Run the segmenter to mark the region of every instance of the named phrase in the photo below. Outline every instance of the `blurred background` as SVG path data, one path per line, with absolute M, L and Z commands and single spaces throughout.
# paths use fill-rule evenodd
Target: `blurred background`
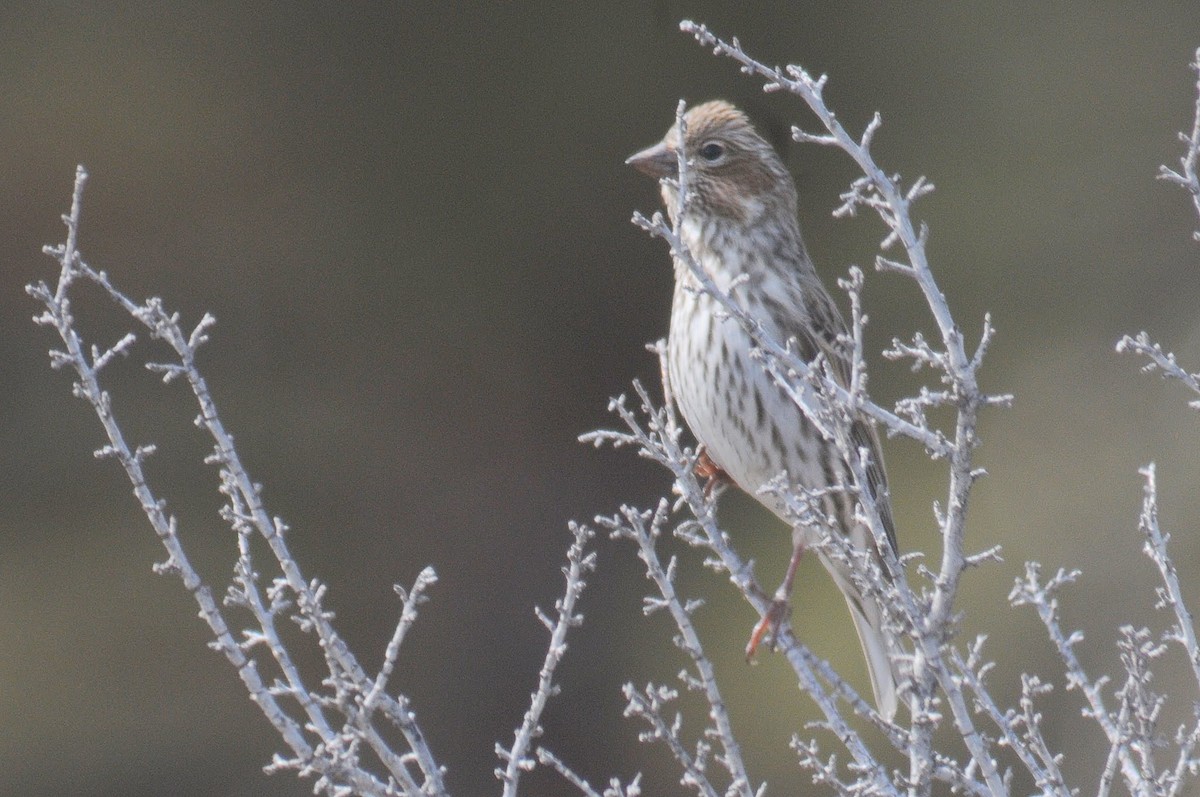
M 567 521 L 652 502 L 669 487 L 666 476 L 629 452 L 592 451 L 576 435 L 610 423 L 606 399 L 657 370 L 643 345 L 665 334 L 672 280 L 665 247 L 628 224 L 632 210 L 658 207 L 654 183 L 621 165 L 626 155 L 661 138 L 679 98 L 734 100 L 778 143 L 799 183 L 806 241 L 827 281 L 873 259 L 883 228 L 874 217 L 837 222 L 829 216 L 855 172 L 836 151 L 787 143 L 787 126 L 816 124 L 797 100 L 770 94 L 677 31 L 679 18 L 701 20 L 766 62 L 795 62 L 831 76 L 826 98 L 853 131 L 877 108 L 885 119 L 874 150 L 887 170 L 931 177 L 939 191 L 919 205 L 936 274 L 969 337 L 990 310 L 1000 331 L 982 380 L 989 390 L 1016 394 L 1014 409 L 986 415 L 978 459 L 992 474 L 973 492 L 969 545 L 1003 544 L 1005 562 L 971 575 L 963 588 L 964 635 L 989 632 L 997 697 L 1011 703 L 1021 670 L 1044 672 L 1059 688 L 1044 704 L 1051 743 L 1063 750 L 1074 787 L 1094 788 L 1106 747 L 1063 687 L 1055 657 L 1031 611 L 1008 609 L 1005 597 L 1026 558 L 1085 570 L 1065 599 L 1065 621 L 1088 632 L 1080 651 L 1091 672 L 1115 672 L 1118 625 L 1168 622 L 1152 610 L 1154 578 L 1136 529 L 1143 463 L 1158 461 L 1163 517 L 1193 610 L 1200 599 L 1200 426 L 1182 390 L 1139 373 L 1139 361 L 1112 352 L 1119 335 L 1144 329 L 1200 370 L 1200 246 L 1189 238 L 1200 223 L 1184 191 L 1154 179 L 1158 163 L 1176 164 L 1194 106 L 1200 7 L 1193 1 L 1155 4 L 737 3 L 462 4 L 408 3 L 143 4 L 5 3 L 0 9 L 0 325 L 0 457 L 0 794 L 304 795 L 311 785 L 260 771 L 281 744 L 217 653 L 179 582 L 150 573 L 163 554 L 116 464 L 94 460 L 99 424 L 45 357 L 56 337 L 29 322 L 36 308 L 22 286 L 57 273 L 41 245 L 60 241 L 76 163 L 90 168 L 81 240 L 84 257 L 136 298 L 160 294 L 192 324 L 207 309 L 219 320 L 201 366 L 272 511 L 292 524 L 292 545 L 308 574 L 325 580 L 342 629 L 366 666 L 377 666 L 399 609 L 390 586 L 433 564 L 440 577 L 392 682 L 410 696 L 456 795 L 495 791 L 493 743 L 512 741 L 545 648 L 533 611 L 559 593 Z M 630 547 L 604 540 L 544 740 L 595 784 L 644 769 L 648 794 L 680 792 L 667 751 L 638 744 L 638 725 L 622 718 L 621 683 L 671 679 L 684 665 L 664 616 L 641 617 L 644 583 Z M 202 570 L 219 587 L 227 582 L 234 546 L 182 385 L 163 386 L 139 365 L 156 350 L 146 344 L 109 374 L 130 437 L 161 447 L 150 468 Z M 753 614 L 686 550 L 684 585 L 710 601 L 699 616 L 755 775 L 780 794 L 811 789 L 786 746 L 812 712 L 778 656 L 748 667 L 740 657 Z M 865 689 L 859 649 L 837 590 L 810 559 L 796 589 L 797 632 Z M 902 548 L 937 552 L 931 505 L 944 491 L 944 473 L 899 439 L 886 446 Z M 899 276 L 867 273 L 873 351 L 897 335 L 934 331 L 919 294 Z M 743 498 L 728 496 L 722 520 L 771 585 L 788 557 L 787 531 Z M 98 296 L 76 304 L 82 329 L 112 343 L 126 326 Z M 871 385 L 881 400 L 894 400 L 919 382 L 877 356 Z M 565 794 L 561 780 L 536 775 L 528 794 Z M 1158 685 L 1188 683 L 1167 666 Z

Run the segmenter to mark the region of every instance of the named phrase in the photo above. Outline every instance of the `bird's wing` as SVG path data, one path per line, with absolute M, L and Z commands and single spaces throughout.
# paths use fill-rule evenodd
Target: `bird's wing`
M 833 372 L 842 386 L 849 389 L 851 365 L 843 346 L 838 340 L 838 335 L 846 331 L 845 323 L 836 305 L 826 291 L 818 285 L 818 289 L 804 291 L 808 313 L 807 324 L 798 319 L 784 330 L 784 335 L 796 340 L 797 354 L 809 363 L 821 354 L 832 366 Z M 888 492 L 880 438 L 874 424 L 861 416 L 853 422 L 850 432 L 852 444 L 857 448 L 867 448 L 870 456 L 866 471 L 867 481 L 866 488 L 874 499 L 893 552 L 898 553 L 898 548 Z

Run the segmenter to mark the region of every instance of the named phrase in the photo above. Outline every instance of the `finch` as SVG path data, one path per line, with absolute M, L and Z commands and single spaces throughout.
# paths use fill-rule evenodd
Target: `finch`
M 683 140 L 676 123 L 659 143 L 630 157 L 626 163 L 655 178 L 678 178 L 677 152 L 682 147 L 687 160 L 687 204 L 681 219 L 678 184 L 661 179 L 662 199 L 689 252 L 722 292 L 729 294 L 777 342 L 788 345 L 808 363 L 822 356 L 845 387 L 852 365 L 838 337 L 847 330 L 840 312 L 816 272 L 800 235 L 795 182 L 774 150 L 739 109 L 723 101 L 712 101 L 687 110 Z M 699 473 L 719 473 L 790 524 L 782 499 L 758 490 L 783 473 L 789 483 L 810 489 L 835 488 L 824 492 L 821 509 L 838 532 L 848 537 L 854 547 L 881 562 L 874 535 L 855 515 L 855 497 L 837 486 L 854 484 L 849 467 L 836 444 L 825 438 L 751 353 L 757 347 L 749 333 L 701 288 L 685 262 L 676 257 L 667 353 L 668 373 L 679 410 L 701 447 Z M 819 545 L 816 552 L 845 598 L 866 658 L 877 709 L 887 719 L 893 719 L 898 701 L 898 677 L 888 653 L 890 645 L 880 605 L 856 585 L 846 557 L 832 557 Z M 850 428 L 853 444 L 869 451 L 868 482 L 893 552 L 897 550 L 878 437 L 872 425 L 859 417 Z M 799 556 L 821 533 L 797 523 L 793 527 L 793 555 L 774 604 L 752 635 L 749 656 L 770 626 L 772 632 L 784 618 Z

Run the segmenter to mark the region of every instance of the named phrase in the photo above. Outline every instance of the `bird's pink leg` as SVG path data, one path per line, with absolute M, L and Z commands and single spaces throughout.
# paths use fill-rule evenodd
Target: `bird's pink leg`
M 752 659 L 765 636 L 770 632 L 774 645 L 780 626 L 790 613 L 791 608 L 789 600 L 795 576 L 800 562 L 807 547 L 801 542 L 796 541 L 784 579 L 777 590 L 770 605 L 752 632 L 750 639 L 746 647 L 746 657 L 748 661 Z
M 703 490 L 706 497 L 711 497 L 717 489 L 733 482 L 726 472 L 712 460 L 705 449 L 701 446 L 694 467 L 694 474 L 705 482 Z

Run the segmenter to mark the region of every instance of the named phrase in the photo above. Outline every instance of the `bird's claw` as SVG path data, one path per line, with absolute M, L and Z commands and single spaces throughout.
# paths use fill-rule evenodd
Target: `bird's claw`
M 703 489 L 705 497 L 710 498 L 732 481 L 726 472 L 712 460 L 706 449 L 700 447 L 693 470 L 698 479 L 705 480 Z
M 787 599 L 776 598 L 771 603 L 753 630 L 746 647 L 745 654 L 748 662 L 752 661 L 763 640 L 770 634 L 772 651 L 777 646 L 780 628 L 789 617 L 791 613 L 790 603 Z

